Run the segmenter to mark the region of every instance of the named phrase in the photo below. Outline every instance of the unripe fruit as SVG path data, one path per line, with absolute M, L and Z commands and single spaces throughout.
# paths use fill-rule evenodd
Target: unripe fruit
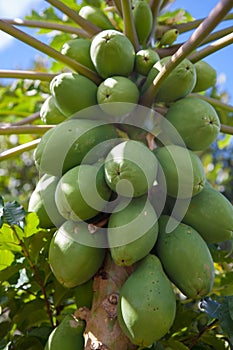
M 100 8 L 93 6 L 87 5 L 80 8 L 79 15 L 85 19 L 92 23 L 98 27 L 104 30 L 105 29 L 112 29 L 114 28 L 111 22 L 108 18 Z
M 50 243 L 49 250 L 49 255 L 48 257 L 50 266 L 54 275 L 60 284 L 67 288 L 72 288 L 85 283 L 94 276 L 101 266 L 105 257 L 106 249 L 95 247 L 95 235 L 90 233 L 88 228 L 88 224 L 84 223 L 76 223 L 72 221 L 66 221 L 55 233 Z M 90 243 L 93 241 L 92 245 L 86 245 L 79 243 L 79 236 L 81 241 L 83 240 L 86 235 Z
M 165 46 L 169 46 L 173 44 L 173 43 L 177 38 L 179 34 L 179 31 L 176 29 L 171 29 L 169 30 L 163 34 L 163 35 L 160 41 L 159 42 L 159 46 L 161 47 Z
M 147 48 L 145 49 L 140 50 L 136 53 L 135 60 L 135 68 L 136 72 L 142 75 L 146 76 L 155 63 L 160 59 L 158 54 L 152 49 L 151 48 Z
M 79 63 L 83 65 L 92 70 L 95 70 L 94 66 L 91 60 L 90 54 L 90 50 L 91 42 L 89 39 L 85 38 L 77 38 L 66 42 L 63 46 L 61 50 L 61 53 L 75 60 Z
M 100 168 L 94 165 L 85 165 L 83 164 L 71 169 L 62 176 L 57 186 L 55 196 L 55 201 L 58 209 L 62 216 L 68 220 L 78 221 L 90 219 L 95 216 L 103 209 L 110 197 L 111 191 L 105 181 L 104 174 L 102 165 Z
M 182 62 L 177 65 L 169 75 L 163 82 L 160 87 L 158 92 L 155 97 L 155 101 L 162 102 L 166 102 L 164 103 L 175 101 L 188 95 L 193 89 L 196 83 L 196 71 L 194 66 L 186 57 Z M 142 88 L 142 93 L 144 93 L 153 82 L 155 78 L 161 70 L 170 59 L 170 56 L 168 56 L 163 58 L 159 61 L 154 64 L 150 71 L 148 75 L 145 83 Z
M 155 342 L 164 336 L 168 332 L 174 321 L 176 310 L 176 298 L 170 281 L 166 275 L 163 269 L 159 258 L 154 255 L 149 254 L 137 264 L 135 271 L 131 274 L 123 285 L 120 291 L 120 296 L 118 304 L 118 320 L 122 330 L 133 344 L 137 344 L 140 348 L 145 347 L 149 347 Z
M 55 193 L 57 185 L 60 178 L 46 174 L 44 174 L 39 180 L 34 191 L 33 191 L 29 200 L 28 209 L 29 212 L 35 212 L 40 220 L 40 227 L 48 229 L 54 227 L 59 227 L 65 220 L 61 215 L 58 210 L 55 201 Z
M 41 119 L 44 123 L 53 125 L 54 124 L 58 124 L 62 122 L 67 118 L 56 106 L 55 101 L 53 96 L 49 96 L 44 102 L 40 110 L 40 117 Z
M 107 113 L 114 116 L 121 116 L 130 113 L 135 107 L 138 102 L 139 96 L 139 91 L 136 85 L 133 81 L 128 78 L 120 76 L 112 76 L 103 81 L 98 87 L 97 92 L 97 100 L 102 110 Z
M 120 266 L 129 266 L 143 258 L 151 251 L 156 241 L 158 234 L 158 222 L 156 214 L 146 195 L 131 199 L 130 204 L 128 199 L 123 199 L 114 209 L 109 219 L 108 226 L 108 239 L 111 255 L 115 263 Z
M 135 51 L 133 46 L 131 42 L 122 32 L 115 30 L 104 30 L 96 35 L 93 40 L 91 44 L 90 52 L 91 58 L 96 70 L 102 78 L 107 78 L 115 75 L 128 76 L 133 71 L 134 67 L 135 55 Z
M 212 289 L 213 285 L 215 272 L 213 260 L 207 245 L 199 233 L 190 226 L 179 222 L 173 218 L 165 215 L 162 215 L 159 220 L 159 232 L 158 239 L 156 243 L 156 255 L 159 257 L 165 271 L 170 280 L 176 285 L 183 294 L 189 298 L 198 298 L 206 296 Z M 167 225 L 170 219 L 170 225 L 173 225 L 169 231 L 167 231 Z M 190 253 L 192 257 L 190 260 Z
M 202 191 L 206 180 L 204 169 L 201 161 L 199 157 L 193 152 L 185 148 L 175 145 L 167 145 L 169 146 L 159 147 L 153 151 L 157 158 L 161 167 L 160 171 L 164 173 L 167 188 L 163 190 L 166 190 L 168 195 L 173 197 L 184 198 L 190 198 L 196 195 Z
M 86 108 L 97 104 L 96 94 L 97 92 L 97 85 L 89 79 L 79 74 L 67 72 L 68 73 L 62 73 L 54 77 L 50 83 L 50 89 L 51 93 L 55 100 L 55 103 L 58 109 L 66 116 L 70 116 L 75 113 L 81 110 Z
M 197 78 L 196 83 L 192 91 L 193 92 L 197 92 L 204 91 L 210 88 L 215 86 L 217 78 L 217 73 L 215 69 L 206 62 L 201 60 L 193 64 L 196 70 L 196 72 Z
M 112 190 L 123 196 L 130 197 L 137 197 L 146 193 L 152 186 L 155 180 L 157 172 L 157 160 L 153 153 L 145 145 L 138 141 L 128 140 L 123 142 L 112 148 L 105 160 L 105 176 L 107 183 Z
M 149 3 L 145 0 L 134 0 L 132 6 L 132 12 L 135 26 L 139 42 L 142 45 L 146 44 L 147 39 L 152 29 L 153 23 L 153 16 Z
M 217 113 L 213 106 L 207 102 L 199 98 L 186 97 L 177 101 L 170 106 L 165 116 L 167 121 L 169 121 L 175 128 L 168 131 L 167 122 L 164 124 L 164 131 L 172 143 L 178 144 L 180 143 L 176 136 L 178 132 L 186 146 L 193 151 L 197 151 L 204 150 L 211 145 L 211 143 L 215 141 L 220 131 L 220 121 Z

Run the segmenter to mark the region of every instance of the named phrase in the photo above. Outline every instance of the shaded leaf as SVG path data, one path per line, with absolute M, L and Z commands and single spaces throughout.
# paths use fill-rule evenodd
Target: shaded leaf
M 26 213 L 22 205 L 20 205 L 17 201 L 13 201 L 13 202 L 6 203 L 3 209 L 4 217 L 4 221 L 8 223 L 10 225 L 18 225 L 21 223 L 25 216 L 25 212 Z

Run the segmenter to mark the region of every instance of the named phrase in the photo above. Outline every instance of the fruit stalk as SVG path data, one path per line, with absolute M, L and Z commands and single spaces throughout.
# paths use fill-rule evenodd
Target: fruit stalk
M 86 322 L 86 328 L 84 333 L 85 341 L 85 350 L 96 349 L 108 349 L 115 350 L 119 349 L 124 350 L 135 350 L 137 349 L 122 332 L 119 326 L 116 316 L 117 316 L 116 311 L 118 299 L 118 295 L 121 287 L 131 272 L 132 268 L 125 268 L 117 266 L 112 260 L 108 253 L 103 267 L 95 277 L 93 285 L 94 292 L 94 296 L 91 310 L 84 308 L 78 309 L 75 313 L 75 317 L 84 319 Z
M 36 148 L 39 143 L 41 139 L 40 138 L 35 140 L 34 140 L 18 146 L 12 148 L 1 153 L 0 154 L 0 161 L 3 161 L 19 155 L 22 154 L 22 153 L 33 149 Z
M 50 81 L 56 74 L 47 73 L 43 72 L 39 72 L 24 70 L 6 70 L 2 69 L 1 71 L 0 69 L 0 78 L 9 78 L 26 79 L 37 80 L 46 81 Z
M 222 0 L 216 5 L 210 13 L 205 19 L 198 27 L 191 36 L 177 51 L 165 65 L 160 72 L 156 77 L 153 82 L 144 94 L 141 99 L 141 104 L 150 107 L 162 83 L 176 66 L 194 50 L 198 47 L 210 32 L 217 26 L 230 10 L 232 8 L 233 4 L 231 0 Z
M 20 19 L 16 18 L 18 19 L 4 19 L 7 23 L 19 26 L 25 26 L 35 28 L 40 28 L 56 30 L 63 32 L 74 34 L 79 35 L 77 36 L 83 37 L 90 38 L 92 34 L 87 33 L 84 29 L 78 28 L 72 25 L 67 25 L 58 23 L 48 22 L 47 21 L 29 20 Z
M 18 39 L 40 51 L 44 53 L 58 61 L 61 62 L 79 73 L 84 75 L 95 82 L 99 84 L 100 80 L 96 73 L 95 73 L 84 66 L 80 64 L 74 60 L 62 54 L 48 45 L 32 37 L 31 35 L 27 34 L 20 30 L 3 20 L 0 20 L 0 29 L 14 37 Z
M 62 2 L 58 0 L 44 0 L 55 7 L 65 14 L 76 23 L 81 27 L 87 32 L 91 35 L 94 35 L 101 31 L 101 29 L 95 25 L 88 21 L 82 17 L 76 12 L 74 10 L 67 6 Z
M 43 134 L 47 131 L 53 127 L 54 126 L 48 125 L 36 125 L 32 126 L 30 125 L 20 126 L 4 125 L 0 127 L 0 135 L 22 134 Z
M 129 38 L 133 45 L 136 51 L 137 51 L 141 48 L 140 47 L 137 35 L 136 30 L 133 19 L 132 11 L 131 6 L 131 1 L 129 0 L 121 0 L 121 4 L 123 15 L 124 27 L 124 31 L 125 35 Z

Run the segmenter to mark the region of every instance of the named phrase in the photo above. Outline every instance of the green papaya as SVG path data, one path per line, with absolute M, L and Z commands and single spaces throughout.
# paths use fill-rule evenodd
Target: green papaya
M 164 33 L 159 41 L 158 46 L 158 47 L 162 47 L 171 46 L 177 38 L 179 34 L 179 32 L 178 30 L 174 28 L 169 30 Z
M 127 197 L 137 197 L 146 193 L 152 186 L 156 177 L 158 164 L 156 158 L 151 150 L 142 143 L 138 141 L 131 140 L 127 140 L 115 146 L 108 154 L 105 160 L 105 176 L 107 184 L 112 190 L 120 195 Z
M 90 53 L 91 58 L 95 68 L 101 77 L 105 79 L 109 77 L 117 75 L 124 76 L 129 76 L 132 72 L 134 68 L 135 56 L 135 50 L 133 45 L 129 39 L 120 31 L 114 30 L 108 29 L 110 30 L 104 30 L 97 34 L 93 39 L 91 44 Z
M 165 272 L 169 278 L 186 297 L 194 299 L 203 297 L 210 293 L 213 287 L 215 272 L 213 260 L 208 247 L 206 243 L 199 233 L 190 226 L 179 222 L 175 219 L 166 215 L 162 215 L 159 219 L 159 233 L 155 248 L 156 255 L 158 256 L 163 266 Z M 168 222 L 173 226 L 169 230 Z
M 86 164 L 91 164 L 97 162 L 99 158 L 104 157 L 111 150 L 117 138 L 117 133 L 115 127 L 102 121 L 98 121 L 81 119 L 69 119 L 46 132 L 42 137 L 34 153 L 34 159 L 38 170 L 45 173 L 59 177 L 70 169 L 84 162 Z
M 53 274 L 60 284 L 67 288 L 72 288 L 87 282 L 88 280 L 92 278 L 102 265 L 106 252 L 105 248 L 99 248 L 95 246 L 95 234 L 91 234 L 87 223 L 76 223 L 72 221 L 66 221 L 54 234 L 50 242 L 48 260 Z M 78 242 L 85 240 L 85 235 L 90 244 L 88 245 Z
M 141 45 L 145 45 L 150 34 L 152 29 L 153 23 L 153 16 L 150 5 L 149 4 L 147 0 L 134 0 L 132 6 L 132 11 L 135 27 L 139 42 Z
M 114 116 L 119 117 L 128 113 L 132 112 L 138 102 L 139 98 L 139 91 L 135 83 L 130 79 L 126 77 L 120 76 L 113 76 L 106 79 L 98 86 L 97 93 L 97 100 L 100 107 L 104 112 Z
M 152 249 L 157 239 L 158 233 L 158 220 L 155 212 L 146 195 L 141 197 L 133 198 L 130 202 L 126 199 L 122 200 L 114 209 L 110 216 L 108 224 L 108 241 L 112 258 L 117 265 L 122 266 L 129 266 L 145 257 Z
M 43 122 L 43 123 L 52 125 L 54 124 L 58 124 L 62 122 L 67 118 L 56 106 L 53 96 L 48 96 L 42 105 L 40 111 L 40 117 Z
M 85 19 L 92 23 L 103 30 L 111 29 L 115 28 L 114 27 L 109 19 L 105 13 L 99 8 L 95 6 L 87 5 L 86 6 L 82 6 L 79 12 L 79 15 Z
M 168 332 L 174 321 L 176 310 L 176 298 L 170 281 L 163 270 L 160 260 L 155 255 L 149 254 L 137 264 L 137 266 L 133 273 L 129 276 L 121 288 L 119 298 L 117 313 L 120 326 L 123 331 L 133 344 L 143 347 L 148 347 L 161 338 Z
M 196 196 L 191 199 L 190 204 L 183 200 L 176 201 L 176 214 L 179 218 L 179 213 L 181 212 L 186 213 L 182 219 L 185 224 L 189 225 L 199 232 L 199 233 L 207 243 L 217 243 L 232 239 L 233 235 L 233 207 L 230 201 L 221 193 L 215 189 L 207 182 L 206 183 L 203 190 Z M 172 208 L 175 202 L 170 198 L 168 198 L 168 205 Z
M 186 58 L 177 65 L 169 75 L 163 82 L 160 87 L 158 92 L 155 97 L 155 102 L 163 102 L 167 103 L 172 102 L 184 97 L 190 93 L 193 89 L 196 83 L 196 71 L 194 65 Z M 166 56 L 155 63 L 149 72 L 146 80 L 141 91 L 143 95 L 147 90 L 166 63 L 170 60 L 171 56 Z
M 77 38 L 68 41 L 63 44 L 61 51 L 61 53 L 75 60 L 79 63 L 85 66 L 91 70 L 95 71 L 95 69 L 90 56 L 90 50 L 91 42 L 89 39 L 85 38 Z
M 45 350 L 83 350 L 84 346 L 84 340 L 83 333 L 85 329 L 85 322 L 81 320 L 77 320 L 72 314 L 66 314 L 60 324 L 53 329 L 48 338 L 45 348 Z
M 81 110 L 86 108 L 97 104 L 96 94 L 97 92 L 97 85 L 92 81 L 86 77 L 77 73 L 65 72 L 57 75 L 51 80 L 50 85 L 50 90 L 51 94 L 54 98 L 55 103 L 57 107 L 65 116 L 69 117 L 75 113 Z
M 144 76 L 147 76 L 149 72 L 155 63 L 160 59 L 158 54 L 157 53 L 157 52 L 150 48 L 145 48 L 147 49 L 142 49 L 136 52 L 135 59 L 135 71 L 140 74 Z
M 103 167 L 98 167 L 94 165 L 82 164 L 67 171 L 61 178 L 58 183 L 55 194 L 55 200 L 58 210 L 64 218 L 68 220 L 79 221 L 86 220 L 96 216 L 106 205 L 111 195 L 111 190 L 106 184 Z
M 169 196 L 177 198 L 190 198 L 196 195 L 202 191 L 205 183 L 206 179 L 204 168 L 200 159 L 194 152 L 183 147 L 175 145 L 167 145 L 169 146 L 159 147 L 155 148 L 153 151 L 160 165 L 160 172 L 165 179 L 166 186 L 165 190 Z
M 196 71 L 196 75 L 197 79 L 196 78 L 196 83 L 192 91 L 193 92 L 199 92 L 204 91 L 210 88 L 215 86 L 217 78 L 217 73 L 215 69 L 209 64 L 206 62 L 202 60 L 199 61 L 195 63 L 194 62 L 194 66 Z
M 40 227 L 48 229 L 54 227 L 58 227 L 66 220 L 61 215 L 58 210 L 55 201 L 55 193 L 57 185 L 59 181 L 59 177 L 52 176 L 47 174 L 43 174 L 37 183 L 36 187 L 29 198 L 28 209 L 29 212 L 35 212 L 40 220 Z
M 180 144 L 180 140 L 177 139 L 176 132 L 178 132 L 186 146 L 193 151 L 197 151 L 204 150 L 210 146 L 216 139 L 220 131 L 220 121 L 217 113 L 213 106 L 207 102 L 199 98 L 186 97 L 175 102 L 170 106 L 165 116 L 167 121 L 172 124 L 175 128 L 175 131 L 167 127 L 167 122 L 164 125 L 164 132 L 168 134 L 168 136 L 172 143 Z

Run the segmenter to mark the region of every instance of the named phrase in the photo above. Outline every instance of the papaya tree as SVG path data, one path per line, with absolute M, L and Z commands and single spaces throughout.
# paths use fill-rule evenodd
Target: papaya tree
M 32 70 L 0 70 L 0 78 L 13 79 L 13 83 L 0 86 L 0 137 L 2 149 L 0 156 L 1 183 L 0 212 L 0 349 L 9 350 L 139 349 L 174 350 L 233 349 L 233 290 L 232 259 L 233 243 L 232 170 L 233 134 L 232 107 L 226 93 L 220 93 L 217 83 L 217 71 L 205 58 L 233 43 L 232 26 L 227 24 L 233 17 L 231 0 L 220 0 L 206 17 L 194 20 L 188 9 L 169 10 L 170 0 L 124 0 L 104 1 L 46 0 L 46 8 L 41 14 L 34 11 L 23 19 L 0 19 L 0 29 L 40 52 L 47 61 L 35 61 Z M 37 35 L 28 35 L 21 27 L 37 28 Z M 50 41 L 46 43 L 39 37 L 49 33 Z M 179 39 L 184 32 L 189 38 L 183 42 Z M 219 24 L 224 24 L 224 29 L 217 29 Z

